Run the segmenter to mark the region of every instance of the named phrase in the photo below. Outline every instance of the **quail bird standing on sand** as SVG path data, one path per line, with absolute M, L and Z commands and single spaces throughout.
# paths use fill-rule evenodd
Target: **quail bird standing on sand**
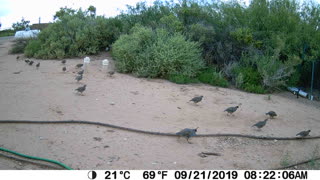
M 17 55 L 16 60 L 19 60 L 20 56 L 18 56 Z
M 79 87 L 76 89 L 75 90 L 82 94 L 86 89 L 86 85 Z
M 40 66 L 40 62 L 36 64 L 36 65 L 37 70 Z
M 204 96 L 198 96 L 193 98 L 189 101 L 194 101 L 192 102 L 197 103 L 201 101 L 203 97 Z
M 76 68 L 80 68 L 84 65 L 82 64 L 78 64 L 77 63 Z
M 309 134 L 311 131 L 312 130 L 308 130 L 306 131 L 302 131 L 295 135 L 297 136 L 304 137 L 309 136 Z
M 260 129 L 265 126 L 268 120 L 268 119 L 263 120 L 265 121 L 261 121 L 253 125 L 252 127 L 256 126 L 256 127 Z
M 82 70 L 80 71 L 76 74 L 83 75 L 84 71 L 85 70 Z
M 240 106 L 236 106 L 234 107 L 230 107 L 224 110 L 225 113 L 225 111 L 228 112 L 228 115 L 234 113 L 239 107 Z
M 108 71 L 109 77 L 112 77 L 115 72 L 116 71 Z
M 181 137 L 186 137 L 187 139 L 187 141 L 190 145 L 191 143 L 189 142 L 189 138 L 197 135 L 196 134 L 198 128 L 194 129 L 193 129 L 186 128 L 176 133 L 176 135 L 177 135 Z
M 28 63 L 31 61 L 28 59 L 26 59 L 25 62 Z
M 82 81 L 83 76 L 81 75 L 78 76 L 74 79 L 77 80 L 78 83 L 81 79 Z
M 273 111 L 269 111 L 269 112 L 265 114 L 270 116 L 270 118 L 273 118 L 278 115 Z
M 61 63 L 64 64 L 66 63 L 66 60 L 62 60 Z
M 29 63 L 30 67 L 34 62 L 35 61 L 30 61 Z
M 62 70 L 64 72 L 67 70 L 66 67 L 63 67 Z

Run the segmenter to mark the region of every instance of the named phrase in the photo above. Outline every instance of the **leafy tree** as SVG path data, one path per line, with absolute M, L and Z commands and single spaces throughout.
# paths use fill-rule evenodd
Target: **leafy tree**
M 15 31 L 25 30 L 28 26 L 29 28 L 29 25 L 30 21 L 28 21 L 23 18 L 22 18 L 20 22 L 13 23 L 12 27 L 14 30 Z

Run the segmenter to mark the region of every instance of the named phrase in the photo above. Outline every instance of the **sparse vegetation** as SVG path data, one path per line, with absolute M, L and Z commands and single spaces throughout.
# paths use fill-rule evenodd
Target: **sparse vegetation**
M 27 45 L 30 40 L 31 39 L 24 39 L 20 38 L 22 39 L 16 39 L 9 52 L 9 53 L 13 54 L 24 53 L 24 51 Z

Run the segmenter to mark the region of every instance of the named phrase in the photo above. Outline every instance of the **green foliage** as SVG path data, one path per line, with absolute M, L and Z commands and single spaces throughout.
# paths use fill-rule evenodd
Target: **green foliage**
M 28 26 L 29 28 L 29 25 L 30 21 L 26 21 L 23 17 L 21 20 L 21 22 L 19 22 L 13 23 L 12 27 L 14 30 L 15 31 L 25 30 Z
M 260 93 L 264 90 L 270 91 L 288 85 L 310 85 L 310 62 L 320 58 L 320 33 L 319 29 L 320 15 L 320 5 L 313 1 L 305 1 L 301 3 L 295 0 L 252 0 L 248 6 L 244 5 L 241 1 L 219 1 L 183 0 L 178 2 L 156 0 L 152 6 L 140 2 L 133 6 L 127 6 L 127 10 L 122 12 L 118 17 L 108 18 L 96 16 L 96 7 L 90 6 L 86 11 L 61 8 L 55 15 L 55 22 L 41 32 L 37 42 L 32 42 L 25 52 L 30 56 L 41 58 L 62 58 L 70 56 L 81 56 L 85 54 L 94 54 L 114 43 L 112 53 L 117 60 L 116 64 L 120 72 L 133 73 L 142 77 L 160 77 L 172 79 L 181 82 L 187 82 L 186 77 L 191 78 L 201 75 L 201 80 L 211 84 L 224 84 L 222 75 L 216 72 L 220 71 L 239 88 L 247 91 Z M 204 59 L 205 66 L 209 67 L 213 65 L 218 68 L 211 74 L 205 71 L 201 74 L 201 69 L 204 65 L 200 59 Z
M 260 93 L 261 94 L 266 92 L 266 91 L 262 85 L 262 81 L 263 79 L 259 72 L 250 66 L 238 66 L 232 71 L 234 71 L 236 79 L 235 78 L 236 83 L 236 87 L 240 88 L 248 92 L 256 93 Z
M 244 90 L 248 92 L 262 94 L 266 93 L 266 91 L 263 86 L 259 85 L 251 84 L 248 83 L 244 84 L 244 86 L 243 90 Z
M 28 56 L 33 56 L 38 58 L 49 59 L 56 58 L 61 59 L 66 57 L 90 55 L 91 54 L 95 54 L 109 46 L 117 39 L 120 34 L 121 24 L 117 19 L 113 18 L 95 17 L 95 9 L 92 5 L 87 11 L 68 9 L 70 8 L 61 8 L 54 17 L 58 20 L 46 28 L 38 34 L 38 41 L 32 43 L 26 52 Z
M 28 47 L 27 45 L 25 49 L 24 48 L 24 53 L 26 57 L 33 57 L 35 56 L 37 58 L 34 53 L 35 52 L 39 52 L 41 49 L 41 42 L 39 40 L 33 39 L 34 40 L 30 40 L 28 43 Z
M 14 54 L 23 53 L 26 46 L 27 46 L 29 39 L 18 39 L 14 41 L 14 43 L 11 48 L 9 52 L 9 53 Z
M 215 68 L 207 68 L 199 73 L 198 78 L 200 82 L 216 86 L 227 87 L 228 85 L 228 81 L 223 77 L 222 73 L 218 72 L 217 72 Z
M 143 52 L 147 47 L 149 43 L 153 42 L 153 34 L 152 30 L 148 28 L 144 28 L 140 26 L 136 26 L 130 31 L 133 32 L 129 35 L 122 35 L 113 45 L 113 49 L 112 53 L 113 57 L 117 60 L 116 63 L 116 67 L 119 72 L 130 73 L 136 71 L 137 68 L 136 59 L 139 58 L 139 54 Z
M 10 30 L 4 30 L 0 31 L 0 37 L 13 36 L 15 34 L 14 30 L 12 30 L 8 29 Z
M 195 77 L 196 75 L 203 66 L 199 46 L 198 44 L 187 40 L 180 34 L 174 34 L 172 35 L 167 31 L 163 29 L 159 29 L 156 31 L 152 31 L 151 29 L 139 26 L 137 26 L 132 29 L 132 33 L 129 35 L 123 35 L 113 44 L 113 55 L 117 61 L 116 64 L 117 69 L 121 72 L 133 73 L 141 77 L 153 77 L 151 78 L 160 77 L 165 78 L 174 75 L 179 75 L 189 77 Z
M 180 84 L 196 83 L 200 82 L 197 79 L 188 77 L 188 76 L 183 75 L 179 74 L 176 75 L 174 74 L 170 75 L 169 74 L 168 80 L 175 83 Z

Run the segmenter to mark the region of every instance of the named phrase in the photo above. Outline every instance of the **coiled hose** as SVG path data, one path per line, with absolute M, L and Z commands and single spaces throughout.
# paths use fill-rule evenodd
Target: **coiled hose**
M 64 168 L 69 170 L 73 170 L 73 169 L 62 163 L 54 160 L 48 159 L 37 157 L 27 155 L 23 154 L 7 149 L 6 149 L 2 147 L 0 147 L 0 151 L 2 151 L 14 154 L 25 158 L 37 160 L 43 161 L 56 164 Z

